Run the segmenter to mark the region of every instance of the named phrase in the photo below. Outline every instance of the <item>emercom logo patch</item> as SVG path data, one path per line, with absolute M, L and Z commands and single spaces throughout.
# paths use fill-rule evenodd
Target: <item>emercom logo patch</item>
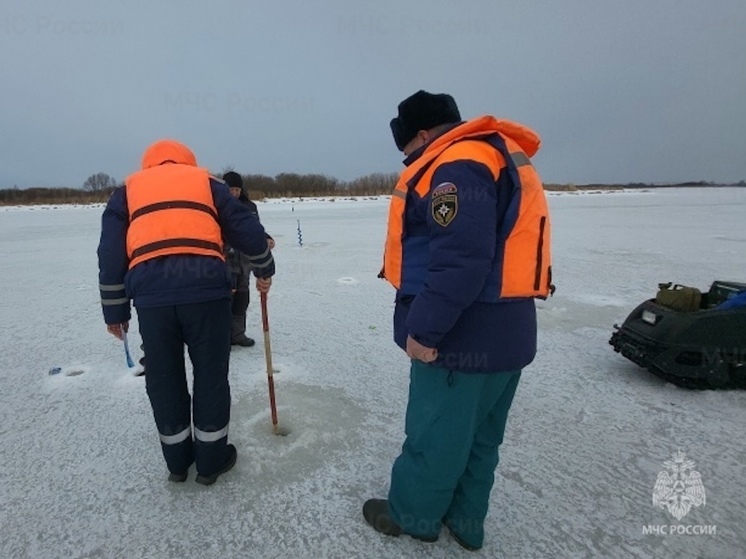
M 458 210 L 458 192 L 455 184 L 448 182 L 439 184 L 432 192 L 431 199 L 431 209 L 433 218 L 435 222 L 444 227 L 448 226 L 456 217 Z

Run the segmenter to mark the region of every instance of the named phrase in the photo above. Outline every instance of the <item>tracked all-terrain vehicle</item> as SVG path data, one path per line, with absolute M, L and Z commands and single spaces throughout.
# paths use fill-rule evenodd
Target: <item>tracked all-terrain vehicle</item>
M 714 281 L 707 292 L 701 293 L 696 289 L 696 307 L 691 310 L 678 310 L 662 303 L 662 296 L 647 300 L 634 309 L 621 326 L 617 325 L 609 341 L 615 351 L 654 374 L 677 385 L 689 388 L 746 388 L 746 305 L 720 310 L 720 305 L 746 291 L 746 283 L 727 281 Z

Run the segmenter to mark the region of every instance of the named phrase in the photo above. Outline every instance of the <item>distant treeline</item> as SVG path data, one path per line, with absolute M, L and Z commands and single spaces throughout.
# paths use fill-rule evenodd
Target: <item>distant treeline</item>
M 107 201 L 114 188 L 95 192 L 86 191 L 82 189 L 66 188 L 47 188 L 35 187 L 24 189 L 17 188 L 5 189 L 0 190 L 0 206 L 21 205 L 60 204 L 90 204 L 103 202 Z
M 251 199 L 260 200 L 268 198 L 337 196 L 370 196 L 390 194 L 396 183 L 398 175 L 394 173 L 374 173 L 349 181 L 341 181 L 333 177 L 317 174 L 306 174 L 282 173 L 272 177 L 258 174 L 242 175 L 245 189 Z
M 306 174 L 282 173 L 273 177 L 259 174 L 242 175 L 249 197 L 254 200 L 262 200 L 266 198 L 283 198 L 343 196 L 373 196 L 390 194 L 394 187 L 397 179 L 397 173 L 374 173 L 349 181 L 341 181 L 333 177 L 319 174 Z M 82 188 L 42 188 L 36 187 L 21 189 L 17 187 L 10 189 L 0 189 L 0 205 L 81 204 L 105 203 L 115 188 L 116 181 L 105 175 L 104 180 L 94 181 L 93 185 L 89 182 Z M 746 180 L 729 185 L 721 185 L 705 181 L 696 181 L 662 185 L 658 184 L 634 183 L 620 185 L 608 184 L 544 184 L 547 191 L 607 190 L 676 187 L 737 186 L 746 187 Z
M 611 190 L 634 189 L 667 188 L 696 187 L 712 187 L 729 186 L 746 187 L 746 180 L 742 180 L 736 183 L 726 184 L 707 181 L 692 181 L 676 183 L 658 184 L 641 183 L 611 184 L 594 183 L 588 184 L 556 184 L 544 183 L 545 190 L 554 191 L 596 190 Z
M 396 173 L 374 173 L 349 181 L 341 181 L 333 177 L 317 174 L 282 173 L 273 177 L 259 174 L 243 175 L 244 185 L 250 198 L 254 200 L 262 200 L 266 198 L 338 196 L 370 196 L 390 194 L 394 187 L 398 176 Z M 107 182 L 103 180 L 93 186 L 89 183 L 81 189 L 67 188 L 16 188 L 0 190 L 0 205 L 67 204 L 86 204 L 106 202 L 116 187 L 116 181 Z

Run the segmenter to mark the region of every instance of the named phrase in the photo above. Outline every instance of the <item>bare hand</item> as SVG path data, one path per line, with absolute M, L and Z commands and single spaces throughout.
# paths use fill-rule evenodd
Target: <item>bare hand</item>
M 269 249 L 271 250 L 274 249 L 275 245 L 275 243 L 274 239 L 270 238 L 267 239 Z
M 427 363 L 437 360 L 438 352 L 436 348 L 429 348 L 419 343 L 410 336 L 408 336 L 406 343 L 406 352 L 409 357 Z
M 271 277 L 267 278 L 256 278 L 256 289 L 261 293 L 268 293 L 270 289 L 272 282 L 272 278 Z
M 107 325 L 107 332 L 111 334 L 120 340 L 123 340 L 124 333 L 128 332 L 129 323 L 128 321 L 120 324 L 111 324 Z

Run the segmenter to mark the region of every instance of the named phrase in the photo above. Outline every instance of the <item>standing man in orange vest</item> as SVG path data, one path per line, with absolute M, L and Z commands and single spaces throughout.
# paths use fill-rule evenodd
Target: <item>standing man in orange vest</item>
M 198 167 L 195 156 L 187 146 L 172 140 L 161 140 L 151 145 L 143 155 L 141 170 L 128 177 L 124 186 L 113 193 L 103 214 L 101 237 L 98 249 L 100 290 L 104 317 L 109 332 L 121 340 L 131 318 L 130 298 L 137 308 L 139 327 L 147 360 L 145 375 L 146 385 L 171 482 L 186 481 L 191 463 L 196 462 L 197 482 L 208 486 L 235 465 L 237 454 L 235 447 L 227 442 L 230 413 L 229 363 L 232 283 L 223 252 L 223 237 L 249 257 L 253 267 L 258 291 L 268 292 L 275 269 L 265 232 L 256 216 L 232 196 L 224 182 L 209 175 L 208 171 Z M 185 343 L 193 366 L 193 398 L 188 391 L 184 353 Z
M 523 368 L 533 361 L 536 351 L 536 317 L 534 297 L 545 297 L 551 292 L 550 227 L 548 208 L 542 184 L 529 159 L 538 149 L 540 141 L 535 133 L 522 125 L 486 116 L 463 122 L 453 97 L 420 91 L 401 102 L 391 127 L 396 144 L 407 158 L 391 200 L 382 276 L 395 287 L 394 338 L 411 360 L 409 394 L 403 447 L 393 466 L 388 499 L 370 499 L 363 506 L 364 519 L 377 531 L 394 537 L 404 533 L 428 543 L 437 540 L 443 523 L 461 547 L 475 551 L 483 546 L 485 519 L 507 418 Z

